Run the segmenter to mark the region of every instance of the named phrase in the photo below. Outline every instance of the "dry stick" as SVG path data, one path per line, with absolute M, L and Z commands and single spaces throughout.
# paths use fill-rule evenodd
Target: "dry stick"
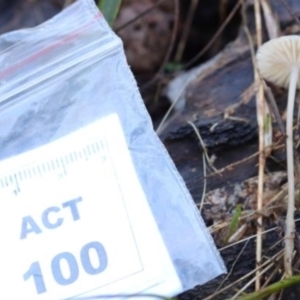
M 265 162 L 264 143 L 264 102 L 263 89 L 260 84 L 258 91 L 257 98 L 257 112 L 258 116 L 257 116 L 259 127 L 259 149 L 260 153 L 259 158 L 258 181 L 257 206 L 257 211 L 261 211 L 263 207 L 263 199 L 264 177 Z M 256 256 L 256 263 L 259 264 L 261 263 L 262 253 L 262 215 L 260 215 L 257 220 L 257 233 Z M 256 279 L 256 290 L 259 290 L 260 286 L 260 281 L 259 270 Z
M 198 129 L 192 121 L 188 121 L 187 123 L 192 127 L 196 135 L 199 140 L 200 144 L 202 148 L 203 152 L 205 155 L 208 165 L 214 172 L 218 172 L 218 171 L 213 165 L 210 160 L 209 155 L 208 157 L 208 152 L 205 144 Z
M 256 235 L 251 235 L 253 236 L 250 236 L 241 240 L 236 242 L 229 245 L 227 245 L 221 248 L 219 248 L 219 251 L 222 251 L 234 246 L 245 241 L 249 240 L 253 238 L 256 238 Z M 262 232 L 262 234 L 264 234 L 268 233 L 277 229 L 277 227 L 276 227 L 269 229 Z M 300 219 L 296 219 L 295 222 L 296 222 L 300 221 Z
M 286 132 L 285 126 L 280 115 L 275 99 L 271 90 L 267 85 L 263 79 L 261 79 L 264 87 L 265 92 L 267 96 L 268 103 L 275 117 L 275 119 L 282 134 L 285 138 Z
M 247 25 L 245 18 L 246 17 L 244 3 L 243 6 L 244 26 L 250 47 L 251 54 L 253 63 L 255 77 L 254 79 L 258 87 L 256 99 L 257 111 L 257 118 L 259 130 L 259 158 L 258 181 L 257 204 L 257 210 L 261 212 L 263 205 L 263 193 L 265 161 L 264 129 L 265 103 L 264 97 L 263 86 L 260 80 L 256 64 L 254 50 L 254 46 Z M 261 19 L 260 4 L 259 0 L 254 1 L 255 18 L 257 41 L 257 47 L 261 46 L 262 42 L 262 30 Z M 257 230 L 256 253 L 256 262 L 258 266 L 261 263 L 262 257 L 262 216 L 260 215 L 257 220 Z M 259 291 L 260 285 L 260 270 L 257 270 L 256 276 L 255 289 Z
M 172 51 L 174 47 L 175 42 L 179 24 L 179 13 L 180 9 L 179 4 L 179 0 L 173 0 L 174 2 L 174 23 L 169 45 L 162 63 L 159 69 L 152 79 L 141 87 L 141 90 L 144 90 L 148 88 L 158 79 L 165 68 L 165 66 L 168 62 L 171 56 Z
M 189 33 L 196 9 L 198 5 L 199 0 L 192 0 L 186 19 L 182 34 L 178 46 L 175 56 L 174 61 L 178 63 L 181 61 L 184 51 Z
M 272 11 L 268 0 L 261 0 L 261 4 L 264 15 L 265 23 L 268 33 L 270 39 L 271 39 L 279 37 L 279 31 L 280 33 L 279 25 L 276 21 L 272 13 Z
M 188 68 L 193 64 L 201 57 L 205 54 L 214 43 L 220 35 L 224 30 L 228 24 L 234 16 L 240 7 L 242 3 L 245 0 L 239 0 L 234 7 L 224 22 L 217 31 L 205 47 L 192 59 L 183 66 L 184 68 Z
M 231 243 L 237 240 L 243 235 L 244 235 L 248 228 L 248 224 L 244 224 L 242 225 L 237 229 L 236 230 L 228 239 L 228 243 Z
M 236 246 L 237 245 L 246 241 L 251 241 L 249 240 L 253 239 L 257 237 L 257 235 L 254 235 L 250 236 L 235 242 L 218 249 L 220 252 L 232 247 Z M 264 234 L 268 233 L 277 229 L 277 227 L 276 227 L 263 231 L 263 235 Z M 280 243 L 282 243 L 282 239 L 275 243 L 272 247 L 269 248 L 270 251 L 273 247 L 274 246 L 276 246 Z
M 239 253 L 236 259 L 235 259 L 229 272 L 226 276 L 222 281 L 216 290 L 217 291 L 221 288 L 224 283 L 229 277 L 231 275 L 234 268 L 237 262 L 245 249 L 248 244 L 250 240 L 247 240 L 245 244 Z
M 213 233 L 218 231 L 226 227 L 227 229 L 229 224 L 229 223 L 225 221 L 224 222 L 218 221 L 220 222 L 216 223 L 209 227 L 209 232 L 213 234 Z M 248 218 L 254 215 L 254 213 L 251 213 L 247 215 L 243 215 L 243 216 L 239 218 L 240 221 Z M 242 228 L 241 226 L 239 229 Z
M 206 176 L 206 178 L 213 177 L 211 176 L 219 175 L 224 172 L 232 169 L 237 166 L 250 160 L 254 158 L 259 155 L 259 151 L 258 151 L 249 156 L 234 163 L 228 165 L 222 168 L 218 169 L 218 172 L 212 173 Z M 284 144 L 280 144 L 280 145 L 272 147 L 273 150 L 276 150 L 284 148 L 285 146 Z
M 282 201 L 287 194 L 287 186 L 286 184 L 282 186 L 280 191 L 272 197 L 271 196 L 271 200 L 270 198 L 266 204 L 265 202 L 265 207 L 269 207 L 270 210 L 270 205 L 274 203 L 274 202 L 278 202 Z
M 205 177 L 204 181 L 203 185 L 203 189 L 202 196 L 199 208 L 199 212 L 201 213 L 202 211 L 205 198 L 207 184 L 207 180 Z M 206 163 L 205 156 L 204 152 L 202 156 L 203 160 L 203 172 L 204 176 L 206 176 Z
M 260 0 L 254 0 L 254 5 L 255 17 L 256 33 L 257 43 L 257 47 L 260 47 L 262 44 L 262 24 L 261 15 L 260 4 Z
M 173 102 L 165 114 L 163 118 L 159 124 L 156 130 L 156 132 L 158 135 L 161 134 L 161 133 L 166 121 L 173 110 L 178 101 L 182 98 L 181 97 L 185 91 L 187 86 L 190 84 L 191 80 L 192 79 L 188 80 L 187 81 L 185 84 L 184 83 L 180 91 L 177 96 L 177 97 Z
M 256 280 L 256 277 L 252 279 L 245 285 L 240 289 L 239 290 L 230 300 L 234 300 L 243 292 Z M 273 268 L 274 263 L 275 262 L 271 263 L 268 266 L 262 270 L 260 270 L 259 275 L 260 276 L 270 269 L 272 266 Z M 275 256 L 279 256 L 280 258 L 281 254 L 280 252 L 275 255 Z M 269 259 L 271 260 L 271 261 L 275 259 L 273 258 Z

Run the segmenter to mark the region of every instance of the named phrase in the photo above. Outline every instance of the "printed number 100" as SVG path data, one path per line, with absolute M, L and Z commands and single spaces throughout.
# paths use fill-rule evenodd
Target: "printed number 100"
M 57 255 L 53 258 L 51 263 L 52 275 L 56 282 L 60 285 L 68 285 L 74 283 L 78 279 L 79 275 L 79 267 L 75 257 L 72 253 L 68 252 L 64 252 Z M 102 272 L 106 269 L 107 265 L 107 255 L 105 250 L 102 244 L 98 242 L 92 242 L 87 244 L 81 249 L 80 256 L 81 262 L 84 270 L 87 274 L 94 275 L 98 274 Z M 40 294 L 46 292 L 46 288 L 41 268 L 39 262 L 35 262 L 31 264 L 29 270 L 23 275 L 24 281 L 28 280 L 33 275 L 37 293 Z M 60 264 L 62 260 L 66 261 L 69 267 L 70 274 L 67 278 L 63 275 Z M 98 262 L 98 266 L 93 266 L 91 262 L 90 255 L 90 250 L 94 250 L 97 254 L 99 263 Z

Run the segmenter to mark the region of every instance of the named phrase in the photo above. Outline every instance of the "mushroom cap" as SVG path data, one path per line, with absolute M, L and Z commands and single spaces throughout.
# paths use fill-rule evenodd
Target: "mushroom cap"
M 262 45 L 258 50 L 256 56 L 259 70 L 263 78 L 281 87 L 288 87 L 289 85 L 291 71 L 292 67 L 296 66 L 300 71 L 300 36 L 296 35 L 291 35 L 287 36 L 284 36 L 277 38 L 271 40 Z M 297 88 L 300 88 L 300 76 L 298 76 Z

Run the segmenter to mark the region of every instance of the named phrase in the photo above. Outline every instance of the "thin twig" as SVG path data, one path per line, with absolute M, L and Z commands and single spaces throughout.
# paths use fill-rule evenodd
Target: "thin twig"
M 262 83 L 261 83 L 257 69 L 254 51 L 254 47 L 252 39 L 247 26 L 245 8 L 243 3 L 243 23 L 244 28 L 249 44 L 253 63 L 254 71 L 254 79 L 257 86 L 257 94 L 256 98 L 257 108 L 257 118 L 259 130 L 259 159 L 258 180 L 257 203 L 257 210 L 261 212 L 263 205 L 263 197 L 264 179 L 265 157 L 264 125 L 265 113 L 265 103 Z M 261 17 L 260 4 L 259 0 L 255 0 L 254 4 L 256 31 L 257 42 L 258 48 L 262 43 L 262 30 Z M 260 215 L 257 220 L 257 230 L 256 253 L 256 262 L 258 266 L 261 263 L 262 255 L 262 215 Z M 260 285 L 260 270 L 257 270 L 256 276 L 255 289 L 259 291 Z
M 219 221 L 219 223 L 214 223 L 212 226 L 208 227 L 208 228 L 211 234 L 212 233 L 217 232 L 217 231 L 222 229 L 226 227 L 227 228 L 229 224 L 228 223 L 227 221 Z M 239 221 L 247 220 L 256 214 L 256 211 L 250 211 L 250 212 L 239 217 Z
M 202 300 L 210 300 L 214 298 L 216 296 L 224 292 L 238 283 L 242 281 L 247 278 L 253 274 L 255 274 L 257 271 L 262 269 L 269 264 L 269 261 L 267 261 L 265 262 L 259 266 L 256 267 L 256 268 L 245 275 L 241 277 L 235 281 L 218 291 L 207 297 Z M 273 257 L 275 257 L 282 253 L 278 253 Z
M 198 5 L 199 0 L 192 0 L 190 6 L 186 19 L 182 34 L 180 40 L 178 44 L 178 47 L 175 56 L 174 61 L 178 63 L 181 61 L 184 51 L 189 33 L 196 9 Z
M 207 149 L 205 144 L 198 129 L 192 121 L 188 121 L 187 123 L 192 127 L 195 132 L 200 143 L 204 154 L 205 154 L 206 159 L 209 166 L 214 172 L 218 173 L 218 171 L 213 165 L 210 160 L 209 156 L 208 155 Z
M 254 0 L 254 6 L 255 16 L 256 34 L 256 39 L 257 39 L 256 43 L 258 48 L 262 45 L 262 22 L 261 15 L 260 4 L 260 0 Z
M 202 212 L 204 202 L 205 198 L 207 182 L 207 179 L 205 178 L 203 184 L 203 189 L 202 196 L 199 209 L 200 213 Z M 206 176 L 206 165 L 205 154 L 204 151 L 202 156 L 203 158 L 203 172 L 204 176 Z
M 262 210 L 263 204 L 263 196 L 264 180 L 265 158 L 265 154 L 264 131 L 264 115 L 265 115 L 263 88 L 261 84 L 258 89 L 257 100 L 257 115 L 259 127 L 259 149 L 260 153 L 259 157 L 258 180 L 257 204 L 257 208 L 259 211 Z M 257 243 L 256 256 L 257 264 L 261 264 L 262 250 L 262 238 L 261 234 L 262 230 L 262 215 L 257 220 Z M 260 277 L 258 272 L 256 283 L 256 290 L 260 289 Z
M 240 289 L 239 290 L 231 299 L 232 300 L 234 300 L 243 292 L 255 281 L 256 281 L 256 277 L 254 277 L 254 278 L 248 281 L 246 285 Z M 259 276 L 260 276 L 270 269 L 272 266 L 273 268 L 274 263 L 271 262 L 267 267 L 261 270 L 260 269 Z M 274 257 L 269 260 L 270 261 L 274 260 L 276 256 L 277 257 L 279 258 L 283 256 L 282 250 L 281 252 L 277 253 Z
M 201 57 L 207 52 L 217 39 L 224 30 L 228 24 L 237 12 L 241 5 L 243 1 L 244 0 L 239 0 L 234 7 L 224 22 L 213 36 L 211 39 L 203 49 L 192 59 L 183 66 L 184 68 L 188 68 L 192 65 Z
M 243 242 L 257 237 L 257 235 L 253 235 L 248 237 L 247 237 L 238 241 L 225 246 L 221 248 L 219 248 L 219 250 L 220 252 L 237 245 L 238 244 Z M 277 229 L 277 227 L 276 227 L 269 229 L 262 232 L 262 234 L 264 234 L 268 233 Z M 294 221 L 296 222 L 300 221 L 300 219 L 298 219 L 296 220 Z
M 261 0 L 261 4 L 264 16 L 265 22 L 266 27 L 268 32 L 269 38 L 271 39 L 279 37 L 280 28 L 278 23 L 273 15 L 270 5 L 269 1 L 267 0 Z
M 181 88 L 181 89 L 178 94 L 176 99 L 174 100 L 162 119 L 157 128 L 156 131 L 157 134 L 160 135 L 166 122 L 166 121 L 171 114 L 178 101 L 180 101 L 182 95 L 185 91 L 188 85 L 190 84 L 191 80 L 192 79 L 188 80 L 187 81 Z
M 271 90 L 267 85 L 263 79 L 261 79 L 264 87 L 265 92 L 267 96 L 268 103 L 270 106 L 277 122 L 279 128 L 281 132 L 284 137 L 286 136 L 286 131 L 285 126 L 280 115 L 275 99 L 273 94 Z
M 278 265 L 269 276 L 266 280 L 262 286 L 262 288 L 265 288 L 270 282 L 278 272 L 280 268 L 280 265 Z
M 212 173 L 207 175 L 206 178 L 213 177 L 211 176 L 219 175 L 226 171 L 232 170 L 235 167 L 250 160 L 255 158 L 255 157 L 259 155 L 259 151 L 258 151 L 249 156 L 245 158 L 228 165 L 222 168 L 218 169 L 218 172 Z M 283 144 L 279 144 L 281 145 L 273 146 L 272 149 L 274 150 L 278 150 L 283 148 L 286 146 Z
M 247 240 L 243 247 L 242 248 L 238 255 L 234 261 L 230 270 L 226 277 L 224 278 L 216 290 L 217 291 L 221 288 L 224 283 L 229 277 L 231 275 L 234 268 L 237 262 L 245 249 L 248 244 L 250 240 Z

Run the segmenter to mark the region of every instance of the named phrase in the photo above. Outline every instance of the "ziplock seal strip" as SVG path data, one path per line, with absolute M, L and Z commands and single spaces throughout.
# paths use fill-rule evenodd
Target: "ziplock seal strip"
M 8 93 L 4 93 L 0 98 L 0 105 L 6 100 L 40 83 L 45 80 L 58 74 L 86 60 L 103 53 L 104 54 L 117 48 L 121 47 L 122 43 L 116 35 L 115 40 L 104 46 L 102 46 L 97 49 L 88 52 L 84 55 L 78 58 L 74 59 L 60 67 L 46 74 L 35 80 L 29 81 L 29 83 L 21 85 L 19 88 L 15 88 L 13 92 Z M 81 29 L 76 31 L 70 35 L 63 38 L 53 43 L 52 45 L 37 52 L 23 60 L 22 62 L 16 65 L 9 67 L 0 73 L 0 80 L 4 79 L 7 75 L 17 71 L 21 68 L 27 64 L 32 62 L 42 56 L 48 53 L 63 44 L 73 40 L 81 33 L 87 28 L 96 23 L 102 18 L 102 14 L 99 12 L 97 12 L 92 21 L 91 21 L 84 25 Z M 35 72 L 43 70 L 52 65 L 60 62 L 66 59 L 70 55 L 65 55 L 59 59 L 36 70 Z M 15 84 L 19 81 L 14 81 L 6 86 L 6 87 L 13 84 Z M 24 76 L 18 80 L 24 80 Z M 88 45 L 98 44 L 97 43 L 91 43 Z M 32 73 L 27 76 L 33 75 L 34 73 Z

